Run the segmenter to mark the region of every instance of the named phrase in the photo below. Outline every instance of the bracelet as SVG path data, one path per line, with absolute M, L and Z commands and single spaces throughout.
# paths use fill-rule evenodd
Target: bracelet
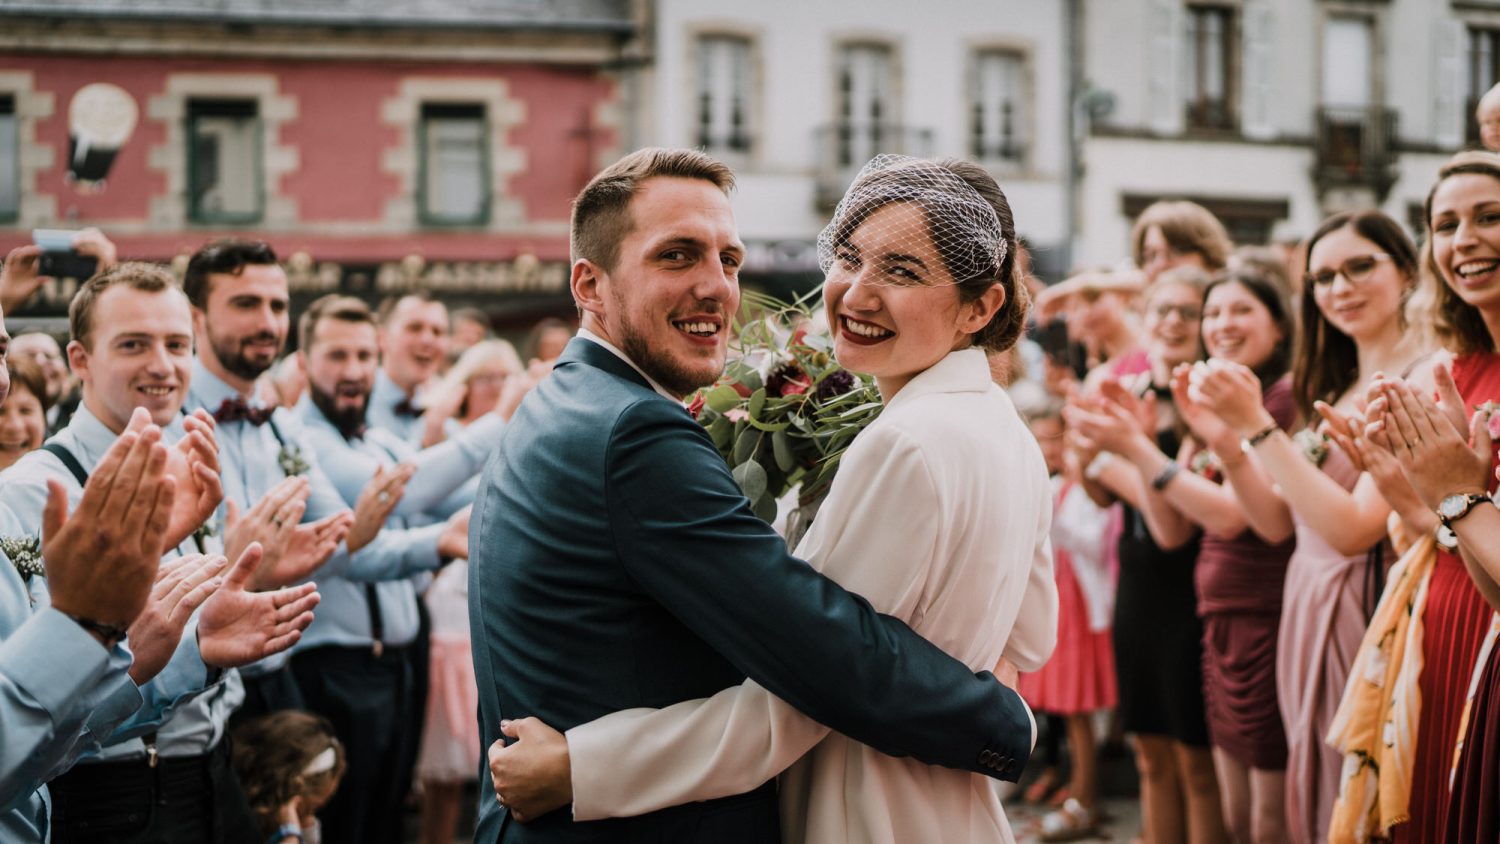
M 1246 446 L 1252 449 L 1281 430 L 1280 425 L 1274 422 L 1245 440 Z
M 1109 452 L 1100 452 L 1090 463 L 1085 469 L 1083 473 L 1085 478 L 1089 480 L 1098 480 L 1106 468 L 1112 463 L 1115 458 L 1113 454 Z
M 112 645 L 125 639 L 127 632 L 125 627 L 106 624 L 90 618 L 64 613 L 69 618 L 86 631 L 97 634 L 103 638 L 107 645 Z
M 294 838 L 301 844 L 305 841 L 301 826 L 287 823 L 280 825 L 268 840 L 266 844 L 279 844 L 288 838 Z
M 1151 484 L 1152 488 L 1159 492 L 1163 491 L 1168 484 L 1178 475 L 1181 470 L 1181 466 L 1174 460 L 1169 460 L 1157 475 L 1152 479 Z

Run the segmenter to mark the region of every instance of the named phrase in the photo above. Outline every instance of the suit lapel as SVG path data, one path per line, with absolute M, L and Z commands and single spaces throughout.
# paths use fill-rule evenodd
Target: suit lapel
M 648 381 L 636 370 L 609 350 L 595 342 L 581 337 L 574 337 L 568 344 L 557 362 L 556 367 L 581 364 L 600 369 L 616 377 L 629 381 L 654 392 Z

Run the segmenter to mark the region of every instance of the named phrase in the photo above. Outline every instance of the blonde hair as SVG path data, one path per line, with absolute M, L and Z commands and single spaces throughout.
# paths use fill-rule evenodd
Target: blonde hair
M 492 339 L 479 342 L 464 351 L 457 361 L 444 375 L 437 391 L 438 396 L 448 397 L 466 390 L 473 377 L 485 366 L 498 361 L 507 371 L 507 375 L 517 375 L 525 370 L 513 345 L 504 339 Z M 461 415 L 467 412 L 467 398 L 459 410 Z

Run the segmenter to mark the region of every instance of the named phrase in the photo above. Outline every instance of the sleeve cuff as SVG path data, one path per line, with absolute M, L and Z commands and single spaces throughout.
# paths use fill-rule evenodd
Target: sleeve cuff
M 600 820 L 608 817 L 609 796 L 607 790 L 612 781 L 608 747 L 604 744 L 607 730 L 592 728 L 588 722 L 565 732 L 569 754 L 573 800 L 572 809 L 574 821 Z
M 49 712 L 58 714 L 83 699 L 86 692 L 103 677 L 109 665 L 111 653 L 75 622 L 56 609 L 48 607 L 35 614 L 0 645 L 0 660 L 13 674 L 11 678 Z

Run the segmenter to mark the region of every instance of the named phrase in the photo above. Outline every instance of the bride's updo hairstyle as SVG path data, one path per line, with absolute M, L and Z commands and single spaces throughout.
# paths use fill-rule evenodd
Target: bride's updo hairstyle
M 921 159 L 889 154 L 876 156 L 860 171 L 818 239 L 819 263 L 826 276 L 863 222 L 878 210 L 894 203 L 914 203 L 922 209 L 930 236 L 963 303 L 976 301 L 997 284 L 1004 294 L 1004 302 L 987 325 L 973 335 L 973 345 L 991 352 L 1002 352 L 1014 346 L 1024 330 L 1030 299 L 1025 287 L 1016 278 L 1017 245 L 1012 212 L 1002 190 L 991 175 L 980 165 L 959 159 Z

